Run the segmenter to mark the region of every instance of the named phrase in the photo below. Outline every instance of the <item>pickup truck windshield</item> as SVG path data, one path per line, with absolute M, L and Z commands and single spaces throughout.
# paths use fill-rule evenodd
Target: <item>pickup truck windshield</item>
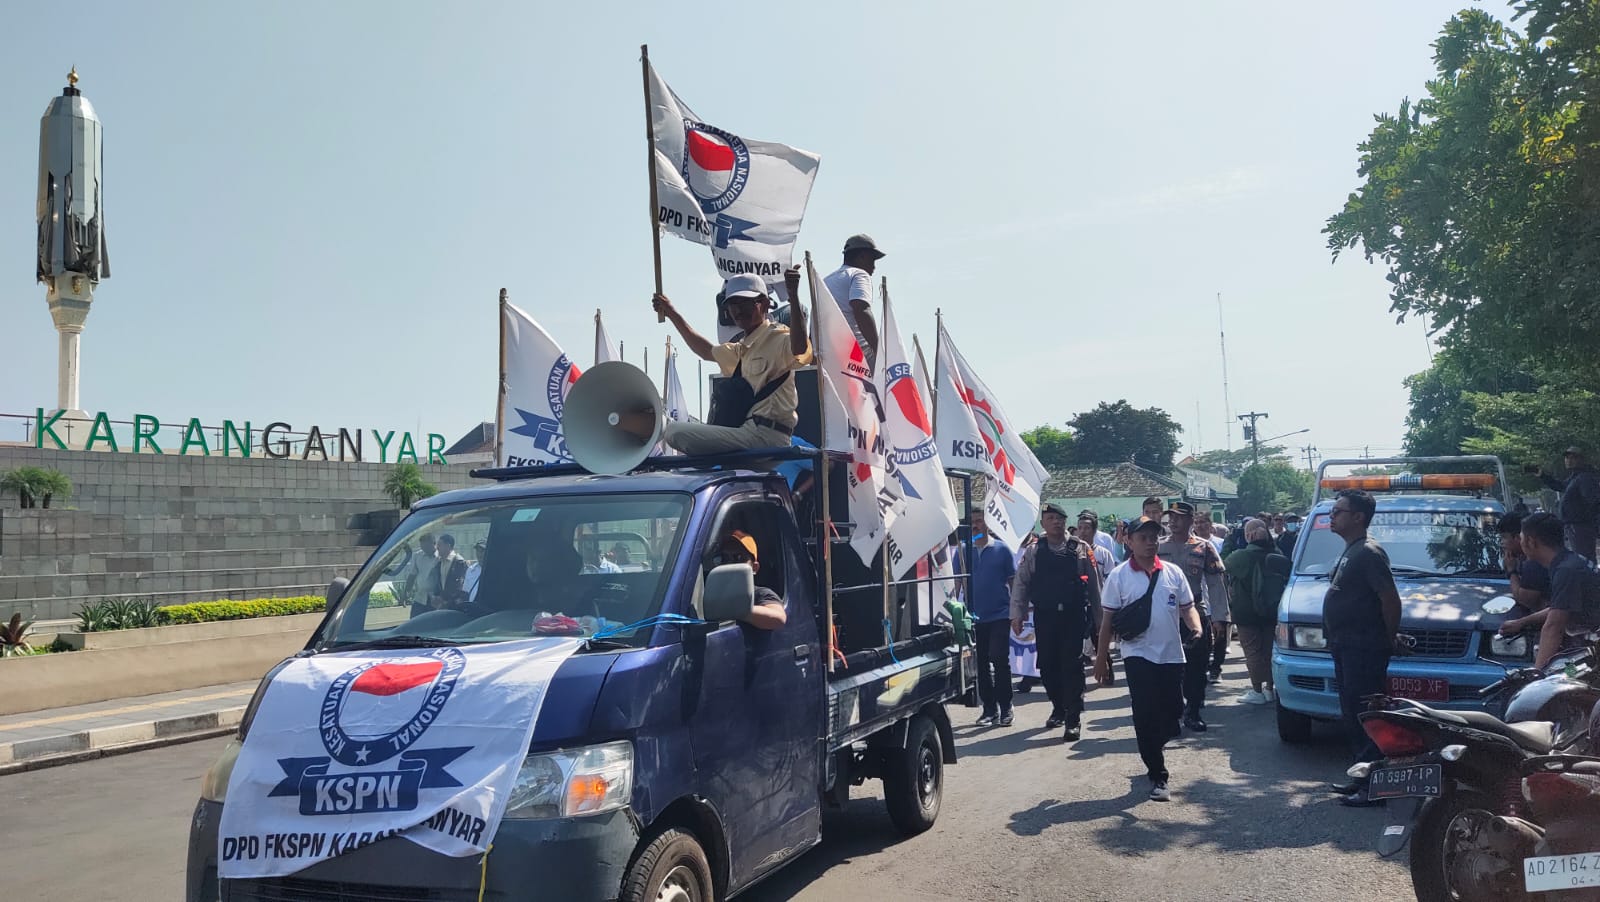
M 1498 518 L 1495 514 L 1475 512 L 1404 511 L 1378 511 L 1369 529 L 1369 535 L 1385 548 L 1394 572 L 1430 575 L 1503 574 L 1499 540 L 1495 527 Z M 1320 513 L 1313 518 L 1295 570 L 1301 575 L 1328 575 L 1346 548 L 1346 542 L 1330 530 L 1328 514 Z
M 592 636 L 659 614 L 691 499 L 684 494 L 563 496 L 426 509 L 410 515 L 348 588 L 317 647 L 330 650 L 370 643 L 389 645 L 489 642 L 540 635 Z M 624 644 L 641 645 L 650 638 L 648 628 L 608 634 Z

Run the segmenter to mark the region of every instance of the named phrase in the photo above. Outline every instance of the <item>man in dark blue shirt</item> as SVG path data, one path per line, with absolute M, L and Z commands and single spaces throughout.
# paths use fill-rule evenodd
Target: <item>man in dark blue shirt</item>
M 1013 722 L 1009 632 L 1010 626 L 1010 595 L 1015 566 L 1013 553 L 1005 544 L 988 535 L 983 513 L 975 510 L 970 521 L 974 547 L 969 610 L 975 621 L 978 691 L 984 710 L 977 723 L 983 726 L 997 724 L 1008 727 Z
M 1550 582 L 1549 605 L 1543 610 L 1520 620 L 1525 625 L 1540 625 L 1535 666 L 1543 669 L 1559 651 L 1575 647 L 1583 633 L 1600 627 L 1600 575 L 1593 571 L 1587 559 L 1563 546 L 1566 531 L 1562 522 L 1546 512 L 1529 515 L 1522 523 L 1522 545 L 1530 560 L 1536 561 L 1548 570 Z

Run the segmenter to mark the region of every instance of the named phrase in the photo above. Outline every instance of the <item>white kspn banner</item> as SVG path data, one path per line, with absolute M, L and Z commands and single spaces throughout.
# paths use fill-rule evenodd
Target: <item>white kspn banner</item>
M 323 654 L 295 660 L 274 676 L 264 694 L 230 778 L 219 828 L 219 876 L 224 879 L 282 876 L 395 834 L 446 856 L 462 857 L 485 852 L 493 839 L 523 760 L 549 683 L 557 668 L 580 646 L 578 640 L 543 638 L 477 646 Z
M 580 376 L 580 370 L 567 356 L 553 338 L 526 313 L 510 303 L 502 305 L 505 371 L 505 383 L 501 386 L 503 421 L 499 424 L 500 466 L 529 466 L 571 462 L 561 427 L 561 417 L 567 393 Z
M 937 441 L 947 467 L 985 474 L 985 514 L 989 531 L 1012 548 L 1020 547 L 1020 538 L 1033 528 L 1038 515 L 1040 493 L 1049 475 L 1023 441 L 999 403 L 958 352 L 942 324 L 934 377 L 937 385 Z
M 903 344 L 886 290 L 882 296 L 882 331 L 877 356 L 880 371 L 876 382 L 885 412 L 884 433 L 888 447 L 886 457 L 888 468 L 885 481 L 896 498 L 894 516 L 888 530 L 890 570 L 894 579 L 899 579 L 932 549 L 945 547 L 949 534 L 956 528 L 959 518 L 933 435 L 929 401 L 913 375 L 913 367 Z
M 807 259 L 808 276 L 815 293 L 814 313 L 817 338 L 817 364 L 821 379 L 821 405 L 825 424 L 827 450 L 849 452 L 848 485 L 849 517 L 854 526 L 849 544 L 863 562 L 870 565 L 894 519 L 893 498 L 886 485 L 887 445 L 883 435 L 884 411 L 873 375 L 858 340 L 815 268 Z
M 759 274 L 776 297 L 787 301 L 782 272 L 788 268 L 820 159 L 818 155 L 780 144 L 747 140 L 703 121 L 648 67 L 649 104 L 656 151 L 657 223 L 664 232 L 710 247 L 718 273 L 723 279 L 742 273 Z

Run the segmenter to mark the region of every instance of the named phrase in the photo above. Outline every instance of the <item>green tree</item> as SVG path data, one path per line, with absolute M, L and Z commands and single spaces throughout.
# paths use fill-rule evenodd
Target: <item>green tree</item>
M 1244 470 L 1238 481 L 1238 506 L 1244 513 L 1251 514 L 1263 511 L 1276 512 L 1291 510 L 1304 510 L 1309 506 L 1312 486 L 1312 476 L 1297 469 L 1287 461 L 1273 460 L 1250 466 Z
M 1164 411 L 1158 408 L 1132 408 L 1125 399 L 1112 403 L 1102 402 L 1092 410 L 1080 413 L 1067 423 L 1073 432 L 1073 457 L 1077 463 L 1088 465 L 1108 465 L 1132 461 L 1145 468 L 1165 473 L 1171 468 L 1174 456 L 1182 444 L 1178 438 L 1182 428 Z
M 1402 101 L 1396 114 L 1384 114 L 1359 150 L 1362 184 L 1328 222 L 1329 245 L 1335 255 L 1359 245 L 1368 259 L 1381 259 L 1389 268 L 1391 310 L 1400 317 L 1425 314 L 1444 348 L 1473 347 L 1511 368 L 1533 355 L 1561 373 L 1554 382 L 1600 389 L 1600 360 L 1592 352 L 1600 337 L 1600 195 L 1600 108 L 1588 102 L 1600 86 L 1600 3 L 1565 0 L 1526 0 L 1517 4 L 1513 21 L 1526 20 L 1521 34 L 1478 8 L 1464 10 L 1449 20 L 1434 47 L 1435 77 L 1426 84 L 1426 98 Z M 1419 442 L 1451 439 L 1447 427 L 1437 436 L 1418 435 Z
M 1239 449 L 1231 450 L 1216 449 L 1195 455 L 1192 464 L 1194 468 L 1223 475 L 1230 479 L 1237 479 L 1243 471 L 1254 461 L 1253 449 L 1247 446 Z M 1261 450 L 1262 460 L 1281 460 L 1288 462 L 1285 446 L 1275 445 L 1262 445 Z
M 1023 440 L 1046 469 L 1052 471 L 1071 466 L 1075 464 L 1073 433 L 1046 425 L 1042 425 L 1021 434 Z
M 408 509 L 414 501 L 437 493 L 437 488 L 425 480 L 419 466 L 414 463 L 406 462 L 395 465 L 385 480 L 383 490 L 395 503 L 400 509 Z

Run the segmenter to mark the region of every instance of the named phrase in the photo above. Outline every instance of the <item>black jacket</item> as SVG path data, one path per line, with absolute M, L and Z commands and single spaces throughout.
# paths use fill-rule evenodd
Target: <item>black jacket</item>
M 1592 468 L 1584 466 L 1569 473 L 1564 482 L 1548 474 L 1541 474 L 1542 481 L 1550 488 L 1560 493 L 1558 516 L 1564 525 L 1594 527 L 1600 518 L 1600 479 Z

